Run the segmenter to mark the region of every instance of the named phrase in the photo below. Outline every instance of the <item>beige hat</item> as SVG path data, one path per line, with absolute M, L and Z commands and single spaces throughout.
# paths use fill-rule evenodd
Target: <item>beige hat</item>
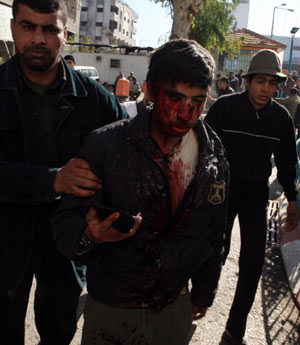
M 286 75 L 282 73 L 281 62 L 277 54 L 272 50 L 265 49 L 259 51 L 252 57 L 248 71 L 248 72 L 243 75 L 243 77 L 253 74 L 265 74 L 269 75 L 278 76 L 279 82 L 283 82 L 287 79 Z

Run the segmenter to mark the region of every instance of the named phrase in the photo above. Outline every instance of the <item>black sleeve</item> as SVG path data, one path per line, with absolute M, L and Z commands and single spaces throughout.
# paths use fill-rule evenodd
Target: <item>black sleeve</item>
M 54 168 L 31 166 L 33 165 L 17 163 L 9 161 L 5 161 L 5 156 L 1 161 L 1 148 L 0 151 L 0 202 L 15 204 L 37 205 L 54 201 L 56 197 L 54 189 L 54 182 L 57 171 L 58 170 Z
M 279 182 L 283 187 L 286 196 L 288 201 L 292 201 L 296 200 L 297 191 L 295 186 L 296 170 L 297 157 L 296 148 L 294 128 L 292 118 L 288 116 L 281 135 L 280 142 L 278 147 L 274 153 L 275 162 L 277 167 L 277 177 Z
M 205 118 L 205 122 L 216 132 L 219 137 L 221 137 L 222 129 L 222 120 L 224 109 L 224 105 L 222 99 L 223 98 L 219 98 L 215 103 L 213 103 L 208 112 Z

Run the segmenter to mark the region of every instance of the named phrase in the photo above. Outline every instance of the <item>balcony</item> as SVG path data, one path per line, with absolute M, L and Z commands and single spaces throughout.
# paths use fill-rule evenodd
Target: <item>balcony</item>
M 113 21 L 118 22 L 119 18 L 118 14 L 114 13 L 116 12 L 111 12 L 110 15 L 110 20 Z

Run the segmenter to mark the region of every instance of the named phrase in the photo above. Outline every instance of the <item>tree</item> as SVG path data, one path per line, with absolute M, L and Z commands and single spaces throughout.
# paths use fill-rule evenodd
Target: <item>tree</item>
M 170 39 L 178 38 L 188 38 L 189 33 L 194 19 L 198 12 L 200 7 L 204 0 L 152 0 L 156 3 L 160 3 L 164 7 L 170 8 L 171 14 L 173 21 L 171 34 Z
M 238 40 L 231 36 L 230 33 L 236 25 L 235 17 L 231 14 L 241 0 L 205 0 L 201 9 L 198 13 L 193 23 L 189 34 L 189 38 L 194 39 L 211 52 L 215 52 L 221 54 L 225 51 L 228 56 L 232 57 L 239 52 L 242 40 Z

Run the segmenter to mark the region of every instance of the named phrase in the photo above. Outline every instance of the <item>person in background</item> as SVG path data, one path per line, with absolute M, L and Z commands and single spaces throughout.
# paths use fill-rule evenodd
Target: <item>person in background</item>
M 228 79 L 230 87 L 236 92 L 238 91 L 239 87 L 239 80 L 234 74 L 234 72 L 230 72 L 229 75 Z
M 11 22 L 11 29 L 17 54 L 0 66 L 0 219 L 1 227 L 0 260 L 1 275 L 0 280 L 0 345 L 24 345 L 25 318 L 33 276 L 37 279 L 34 301 L 35 323 L 42 345 L 69 345 L 76 330 L 78 301 L 81 291 L 73 272 L 71 262 L 58 251 L 54 243 L 50 227 L 50 217 L 65 195 L 69 194 L 85 197 L 92 195 L 101 187 L 101 181 L 91 170 L 88 162 L 78 158 L 77 153 L 86 135 L 93 129 L 120 119 L 127 116 L 113 95 L 108 93 L 94 81 L 70 68 L 60 55 L 67 38 L 67 15 L 66 2 L 62 0 L 14 0 L 12 6 L 13 18 Z
M 209 88 L 213 79 L 214 62 L 212 56 L 195 41 L 181 39 L 168 42 L 156 50 L 151 57 L 147 79 L 148 98 L 152 103 L 147 107 L 141 102 L 137 104 L 138 113 L 135 117 L 93 132 L 81 150 L 80 157 L 88 161 L 95 174 L 103 180 L 103 189 L 90 198 L 82 199 L 75 197 L 66 198 L 52 221 L 54 236 L 62 254 L 79 262 L 87 263 L 87 282 L 88 296 L 84 313 L 82 345 L 105 344 L 109 342 L 116 344 L 188 345 L 193 321 L 203 317 L 214 298 L 221 269 L 222 251 L 227 209 L 228 166 L 223 148 L 217 136 L 199 117 L 204 109 Z M 120 220 L 126 216 L 135 215 L 134 221 L 126 227 Z M 191 278 L 192 284 L 190 293 L 188 283 Z
M 216 76 L 215 83 L 215 89 L 217 97 L 221 96 L 220 95 L 220 85 L 221 75 L 219 72 Z
M 119 101 L 121 103 L 125 101 L 129 98 L 130 90 L 130 82 L 124 76 L 122 72 L 120 72 L 120 74 L 119 78 L 116 83 L 115 94 Z
M 141 94 L 141 89 L 140 85 L 135 77 L 134 78 L 133 76 L 132 81 L 130 84 L 130 100 L 136 100 Z
M 291 95 L 284 98 L 274 98 L 276 102 L 277 102 L 285 106 L 294 121 L 295 117 L 295 113 L 298 105 L 299 103 L 300 98 L 298 95 L 298 91 L 296 87 L 292 87 L 290 91 L 290 93 Z
M 286 109 L 271 99 L 279 83 L 285 81 L 286 77 L 281 71 L 281 62 L 277 54 L 271 50 L 260 50 L 252 57 L 248 71 L 243 77 L 246 79 L 247 90 L 243 92 L 221 97 L 211 106 L 205 120 L 219 136 L 226 150 L 230 168 L 230 188 L 228 221 L 225 242 L 224 264 L 230 249 L 231 233 L 235 218 L 238 214 L 241 237 L 241 246 L 239 260 L 239 275 L 234 298 L 220 345 L 241 345 L 245 344 L 243 339 L 246 328 L 247 318 L 254 300 L 264 261 L 267 228 L 266 219 L 266 209 L 269 195 L 268 180 L 272 170 L 271 158 L 274 154 L 277 171 L 278 182 L 282 185 L 288 201 L 287 216 L 285 227 L 286 231 L 292 231 L 298 224 L 298 209 L 295 201 L 297 192 L 294 183 L 296 175 L 295 167 L 297 160 L 293 122 L 291 117 Z
M 244 80 L 242 76 L 243 76 L 244 72 L 244 70 L 242 69 L 240 69 L 239 74 L 238 72 L 235 76 L 239 81 L 238 90 L 236 91 L 240 92 L 244 90 Z
M 64 59 L 69 66 L 70 66 L 73 70 L 76 64 L 74 56 L 70 55 L 66 55 L 64 58 Z
M 133 71 L 131 71 L 129 76 L 126 78 L 128 79 L 130 83 L 132 83 L 134 78 L 136 78 L 136 77 Z
M 294 79 L 292 78 L 292 74 L 290 73 L 288 73 L 287 77 L 287 81 L 286 79 L 285 84 L 283 88 L 283 97 L 286 97 L 291 95 L 290 91 L 292 87 L 294 87 L 296 83 Z
M 110 88 L 109 84 L 106 82 L 105 82 L 101 85 L 109 91 L 111 91 Z
M 235 91 L 230 85 L 228 78 L 224 77 L 223 77 L 220 79 L 219 86 L 220 84 L 219 97 L 225 95 L 230 94 L 235 92 Z

